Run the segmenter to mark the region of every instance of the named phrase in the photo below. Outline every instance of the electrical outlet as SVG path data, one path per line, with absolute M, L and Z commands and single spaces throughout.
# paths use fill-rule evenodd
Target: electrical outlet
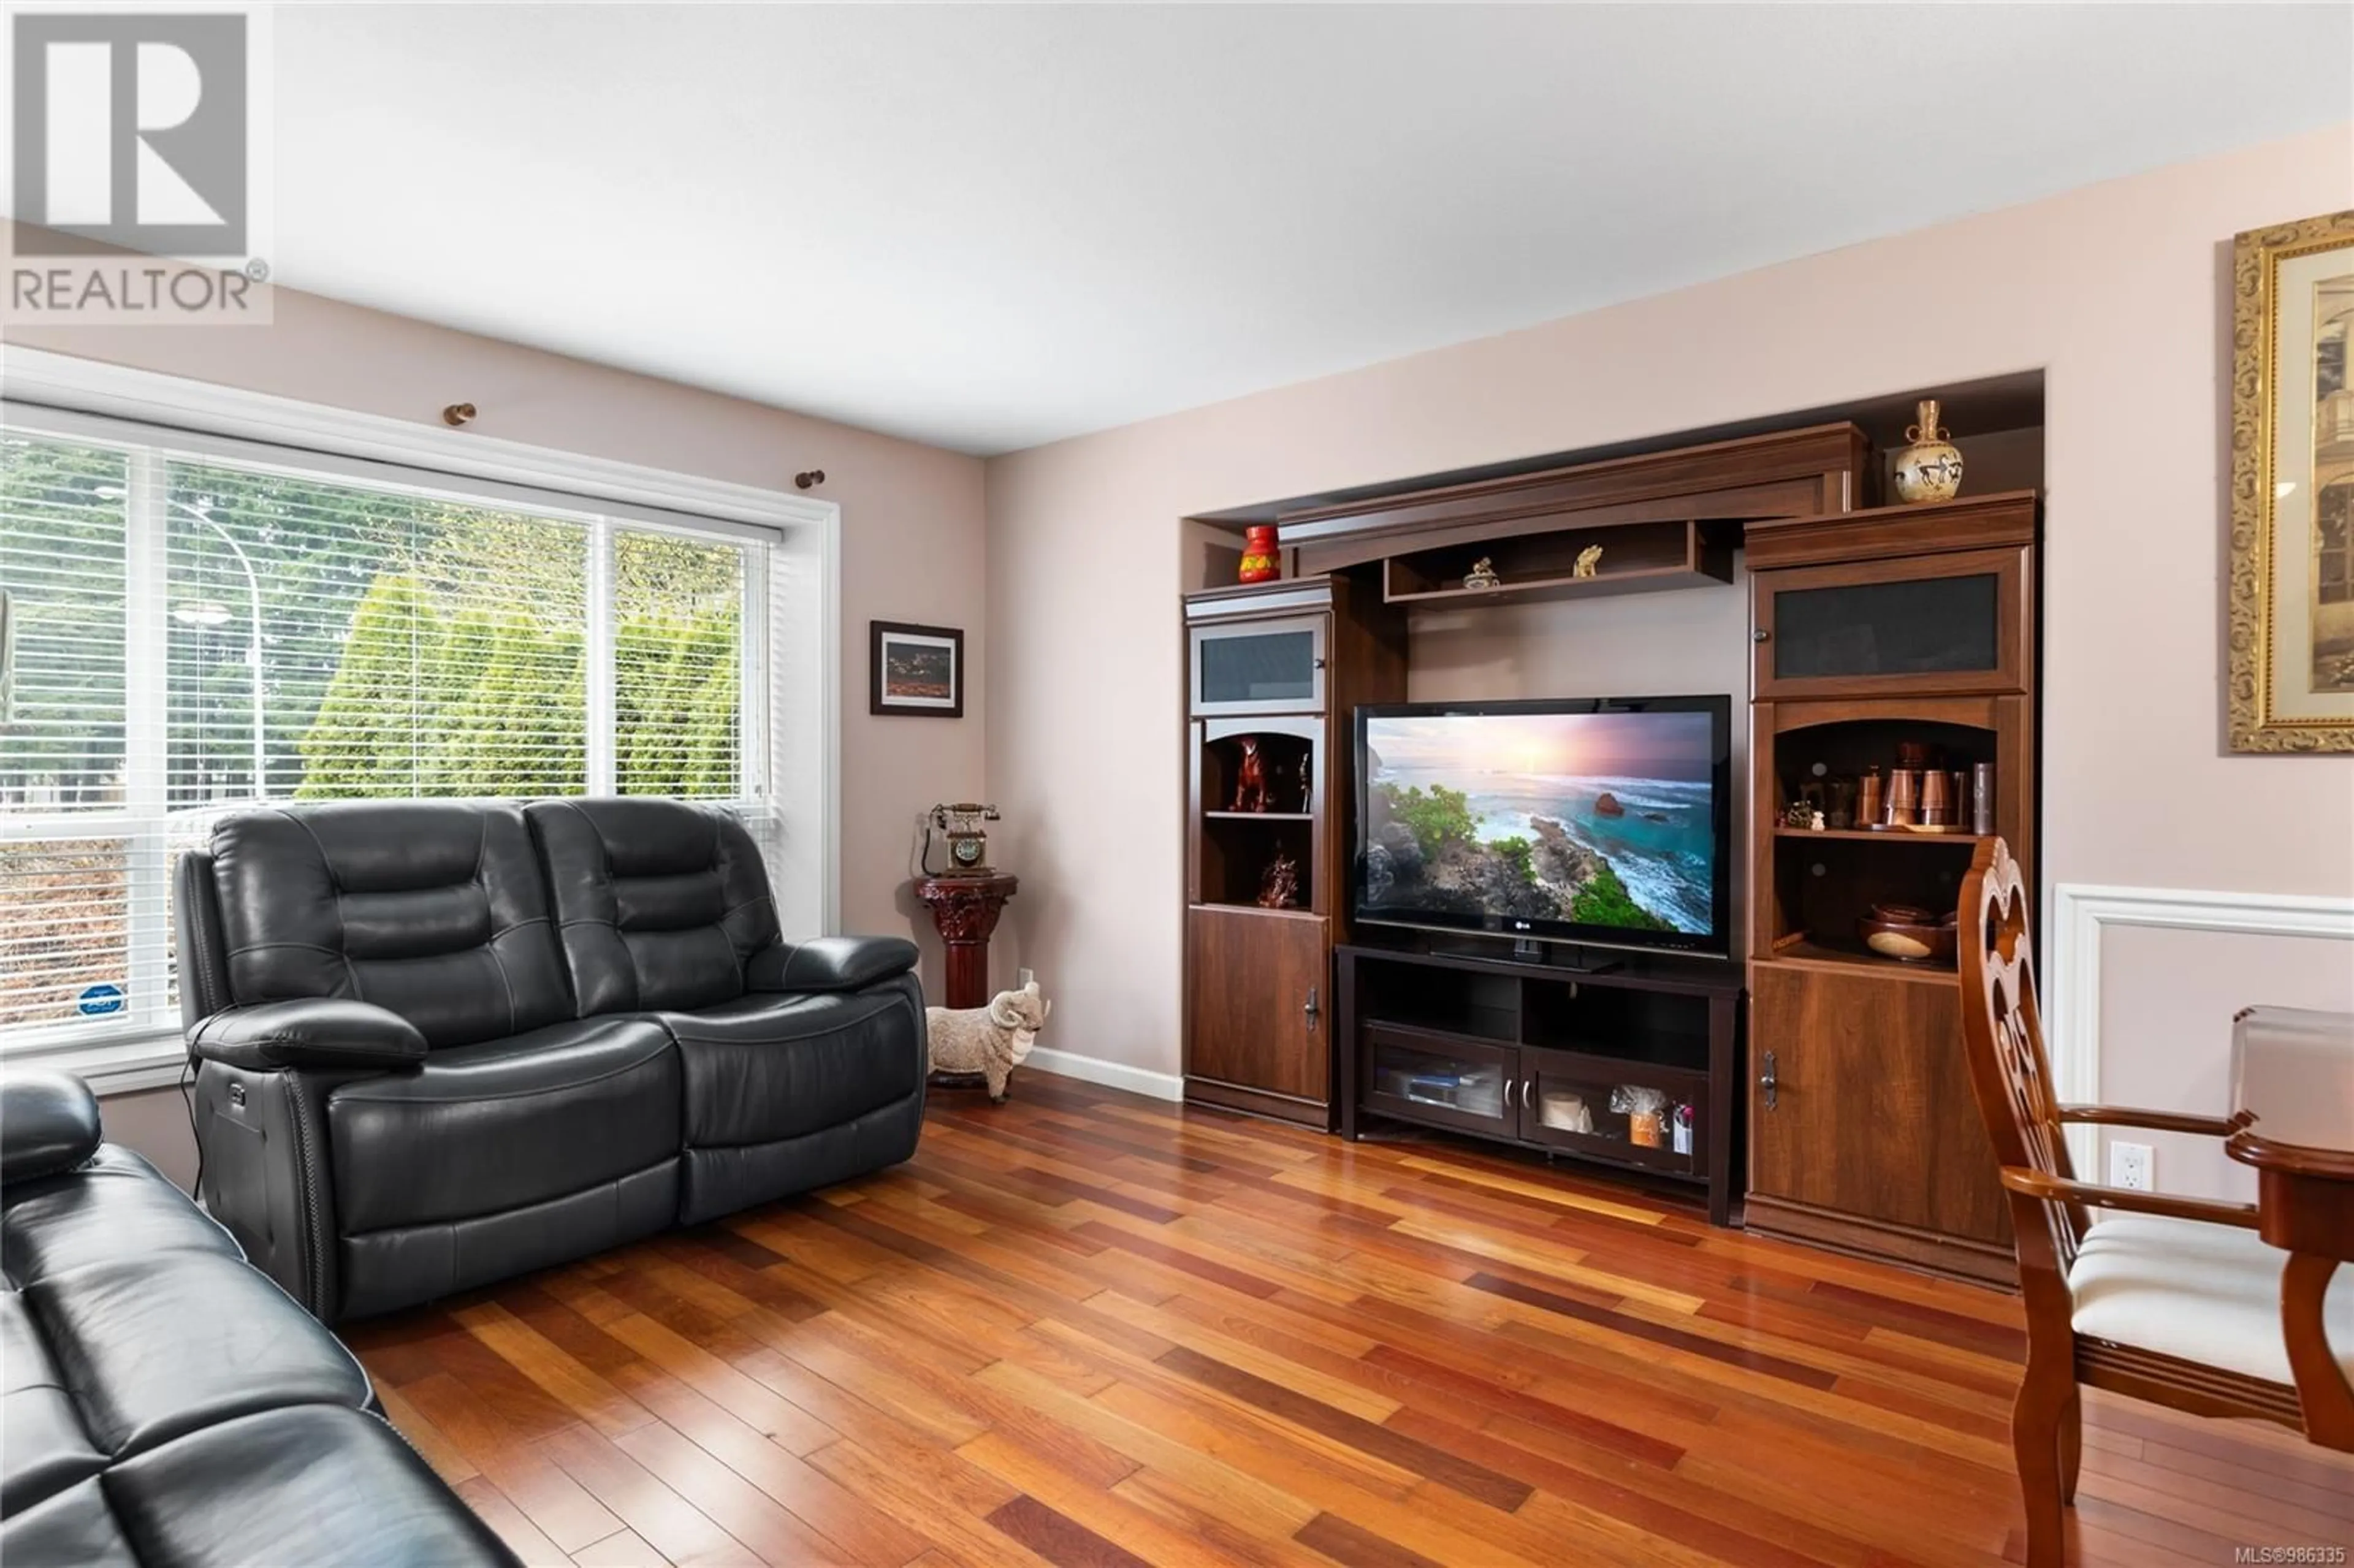
M 2149 1144 L 2113 1140 L 2109 1145 L 2110 1171 L 2109 1185 L 2134 1191 L 2154 1191 L 2154 1148 Z

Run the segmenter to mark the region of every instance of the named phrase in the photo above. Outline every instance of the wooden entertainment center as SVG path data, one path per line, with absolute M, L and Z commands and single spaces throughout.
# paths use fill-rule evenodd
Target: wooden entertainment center
M 2009 1278 L 2004 1208 L 1960 1056 L 1958 980 L 1950 958 L 1903 962 L 1866 948 L 1856 925 L 1874 903 L 1950 909 L 1977 838 L 1965 821 L 1925 831 L 1786 825 L 1787 809 L 1908 748 L 1947 778 L 1991 764 L 1994 826 L 2034 872 L 2037 506 L 2033 490 L 1921 505 L 1872 507 L 1879 459 L 1864 429 L 1838 422 L 1279 513 L 1286 577 L 1187 595 L 1187 770 L 1184 1062 L 1187 1099 L 1360 1137 L 1376 1126 L 1419 1126 L 1697 1187 L 1713 1222 L 1750 1227 L 1978 1279 Z M 1559 948 L 1515 954 L 1511 938 L 1447 937 L 1351 922 L 1355 708 L 1407 698 L 1409 610 L 1724 587 L 1736 580 L 1734 550 L 1746 550 L 1753 666 L 1746 704 L 1748 770 L 1734 781 L 1734 847 L 1747 879 L 1731 912 L 1746 959 Z M 1483 557 L 1500 581 L 1466 586 Z M 1599 544 L 1592 576 L 1575 564 Z

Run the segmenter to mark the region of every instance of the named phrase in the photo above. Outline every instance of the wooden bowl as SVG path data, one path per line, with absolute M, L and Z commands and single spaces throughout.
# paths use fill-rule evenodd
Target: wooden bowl
M 1956 950 L 1957 917 L 1954 912 L 1938 913 L 1908 906 L 1879 903 L 1857 921 L 1857 933 L 1872 951 L 1882 957 L 1911 962 L 1936 962 L 1953 959 Z

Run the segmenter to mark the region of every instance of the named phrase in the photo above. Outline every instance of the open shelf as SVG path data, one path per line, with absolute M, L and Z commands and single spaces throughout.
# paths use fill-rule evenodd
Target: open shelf
M 1599 596 L 1691 588 L 1732 581 L 1731 550 L 1712 527 L 1696 522 L 1662 522 L 1522 535 L 1443 546 L 1390 557 L 1384 562 L 1384 598 L 1391 604 L 1415 605 Z M 1500 580 L 1493 588 L 1467 588 L 1463 579 L 1481 558 L 1489 559 Z M 1575 576 L 1577 556 L 1593 546 L 1603 550 L 1593 576 Z
M 1967 832 L 1908 828 L 1872 830 L 1820 830 L 1776 827 L 1772 835 L 1778 839 L 1919 843 L 1975 845 L 1989 835 L 1978 835 Z
M 1301 733 L 1301 726 L 1268 719 L 1261 726 L 1234 726 L 1235 731 L 1203 741 L 1199 772 L 1201 813 L 1205 820 L 1311 821 L 1318 746 L 1310 734 Z M 1269 810 L 1237 810 L 1239 783 L 1247 744 L 1256 749 Z
M 1926 961 L 1893 960 L 1871 952 L 1857 933 L 1857 923 L 1876 902 L 1944 912 L 1954 907 L 1978 839 L 1968 834 L 1925 835 L 1825 831 L 1776 834 L 1770 872 L 1752 895 L 1764 900 L 1774 923 L 1758 956 L 1800 956 L 1904 969 L 1930 968 Z M 1880 844 L 1900 842 L 1908 845 L 1903 851 L 1882 850 Z
M 1278 855 L 1288 856 L 1298 867 L 1294 909 L 1312 908 L 1315 892 L 1315 849 L 1312 817 L 1299 814 L 1246 813 L 1206 814 L 1199 848 L 1200 903 L 1257 908 L 1266 873 Z
M 1468 1035 L 1490 1042 L 1514 1043 L 1521 1037 L 1522 995 L 1517 977 L 1442 969 L 1428 969 L 1393 965 L 1369 965 L 1362 971 L 1358 1010 L 1364 1021 L 1414 1030 Z
M 1320 912 L 1322 897 L 1318 791 L 1320 787 L 1322 719 L 1270 717 L 1206 721 L 1201 728 L 1194 768 L 1195 829 L 1192 853 L 1193 897 L 1201 904 L 1239 908 L 1268 907 L 1258 903 L 1266 878 L 1279 857 L 1288 858 L 1296 867 L 1294 903 L 1278 907 Z M 1255 800 L 1240 789 L 1246 757 L 1255 756 L 1262 789 Z M 1265 804 L 1266 810 L 1237 809 L 1250 803 Z
M 1698 1041 L 1700 1053 L 1698 1065 L 1681 1065 L 1651 1060 L 1649 1054 L 1623 1052 L 1615 1044 L 1597 1044 L 1590 1049 L 1547 1046 L 1531 1048 L 1543 1053 L 1545 1062 L 1559 1068 L 1594 1077 L 1659 1087 L 1688 1097 L 1704 1090 L 1707 1080 L 1706 1040 Z
M 1957 980 L 1957 969 L 1954 959 L 1911 960 L 1890 958 L 1871 951 L 1859 941 L 1849 943 L 1835 939 L 1794 936 L 1776 945 L 1770 956 L 1771 961 L 1824 965 L 1871 969 L 1931 979 Z

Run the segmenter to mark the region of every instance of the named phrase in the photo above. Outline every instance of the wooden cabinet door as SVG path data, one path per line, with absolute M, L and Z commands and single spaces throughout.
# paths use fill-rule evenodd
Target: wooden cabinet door
M 1751 1188 L 1755 1192 L 1825 1210 L 1941 1234 L 2001 1244 L 2009 1234 L 1994 1160 L 1962 1061 L 1958 988 L 1949 977 L 1897 978 L 1882 971 L 1849 975 L 1829 968 L 1756 963 L 1751 972 Z
M 1188 910 L 1188 1075 L 1322 1104 L 1330 1096 L 1328 926 L 1324 917 L 1302 912 L 1198 906 Z
M 1707 1173 L 1708 1074 L 1578 1052 L 1524 1046 L 1521 1053 L 1522 1081 L 1517 1097 L 1520 1138 L 1628 1165 L 1687 1175 Z M 1666 1098 L 1666 1108 L 1655 1124 L 1638 1129 L 1632 1117 L 1612 1108 L 1616 1091 L 1621 1087 L 1656 1089 Z
M 1331 617 L 1319 613 L 1195 625 L 1190 634 L 1191 711 L 1194 717 L 1324 711 Z
M 2027 690 L 2033 623 L 2030 550 L 2016 547 L 1758 571 L 1752 575 L 1753 700 L 1865 697 Z
M 1514 1097 L 1521 1082 L 1521 1050 L 1509 1044 L 1478 1041 L 1464 1036 L 1375 1022 L 1364 1026 L 1357 1080 L 1362 1110 L 1505 1139 L 1519 1135 Z

